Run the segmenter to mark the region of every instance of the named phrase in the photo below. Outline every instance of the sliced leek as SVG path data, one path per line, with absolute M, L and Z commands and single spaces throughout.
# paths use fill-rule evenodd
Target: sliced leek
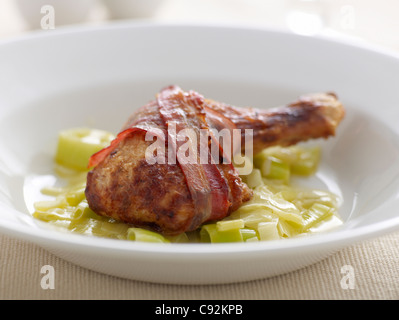
M 266 158 L 266 159 L 263 163 L 260 168 L 262 174 L 265 178 L 286 181 L 288 182 L 290 178 L 290 166 L 288 163 L 284 162 L 277 158 L 270 156 Z
M 240 229 L 244 227 L 244 221 L 241 219 L 237 219 L 233 220 L 223 220 L 216 222 L 216 224 L 217 230 L 221 232 L 226 231 L 237 229 Z
M 243 239 L 243 241 L 255 241 L 259 240 L 256 230 L 247 228 L 243 228 L 239 230 Z
M 278 221 L 274 221 L 270 222 L 263 222 L 258 225 L 258 231 L 260 240 L 264 241 L 271 240 L 275 240 L 280 239 L 280 236 L 278 230 Z
M 101 130 L 82 128 L 75 128 L 73 129 L 65 130 L 60 132 L 58 138 L 57 151 L 56 149 L 55 161 L 59 164 L 66 167 L 78 170 L 86 170 L 87 168 L 89 159 L 92 155 L 110 144 L 114 137 L 111 133 Z
M 302 215 L 304 222 L 302 225 L 302 230 L 304 231 L 312 227 L 319 222 L 328 218 L 332 216 L 333 212 L 332 208 L 325 205 L 318 203 L 314 203 L 310 209 L 305 211 Z
M 264 184 L 262 177 L 262 174 L 260 170 L 256 168 L 254 168 L 250 174 L 246 176 L 246 182 L 249 188 L 253 189 L 254 188 L 260 186 Z
M 300 146 L 282 147 L 277 146 L 265 149 L 254 157 L 254 166 L 258 168 L 266 167 L 262 169 L 267 174 L 278 177 L 288 173 L 284 171 L 289 167 L 289 172 L 293 174 L 308 176 L 315 173 L 319 164 L 321 156 L 321 152 L 319 147 L 298 147 Z
M 200 233 L 201 241 L 204 242 L 218 243 L 227 242 L 241 242 L 243 241 L 243 237 L 241 233 L 239 228 L 225 231 L 219 231 L 217 228 L 216 224 L 206 224 L 201 227 Z
M 170 241 L 160 234 L 155 232 L 139 228 L 129 228 L 127 231 L 127 239 L 130 240 L 142 242 L 148 242 L 165 243 L 169 243 Z

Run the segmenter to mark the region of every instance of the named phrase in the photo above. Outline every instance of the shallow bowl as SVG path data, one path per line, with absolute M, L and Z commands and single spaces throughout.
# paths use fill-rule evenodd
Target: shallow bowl
M 399 57 L 380 49 L 318 37 L 308 37 L 272 30 L 236 27 L 134 23 L 120 23 L 97 27 L 75 27 L 32 34 L 0 44 L 0 231 L 4 234 L 35 243 L 58 256 L 81 266 L 104 273 L 129 279 L 178 284 L 209 284 L 238 282 L 268 277 L 292 271 L 314 263 L 349 245 L 399 229 L 399 154 L 398 103 Z M 305 93 L 334 91 L 345 105 L 347 114 L 335 137 L 321 142 L 323 156 L 319 172 L 307 183 L 336 192 L 343 199 L 340 214 L 344 222 L 342 227 L 327 233 L 293 239 L 255 243 L 229 244 L 179 244 L 167 245 L 96 238 L 57 231 L 32 218 L 30 206 L 39 192 L 32 182 L 37 177 L 51 177 L 57 133 L 62 129 L 85 126 L 117 132 L 128 116 L 137 108 L 151 100 L 160 89 L 171 84 L 176 84 L 187 90 L 193 89 L 210 98 L 235 105 L 268 108 L 288 103 Z

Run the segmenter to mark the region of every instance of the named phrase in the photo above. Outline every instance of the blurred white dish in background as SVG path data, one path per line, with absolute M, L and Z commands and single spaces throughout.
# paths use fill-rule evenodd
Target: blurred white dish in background
M 377 44 L 391 47 L 399 50 L 399 1 L 395 0 L 386 0 L 382 1 L 366 0 L 359 1 L 355 0 L 318 0 L 324 7 L 326 27 L 330 28 L 344 34 L 357 37 Z
M 247 281 L 289 272 L 319 261 L 332 253 L 349 245 L 399 229 L 399 166 L 398 91 L 399 57 L 376 49 L 315 37 L 251 28 L 135 23 L 122 22 L 96 28 L 82 27 L 44 32 L 0 45 L 0 209 L 0 231 L 5 234 L 35 243 L 64 259 L 93 270 L 129 279 L 178 284 L 209 284 Z M 340 213 L 344 221 L 343 226 L 331 232 L 298 238 L 251 243 L 197 244 L 175 244 L 169 245 L 97 238 L 60 232 L 33 218 L 26 204 L 34 198 L 41 187 L 29 188 L 37 176 L 51 178 L 57 134 L 61 129 L 86 126 L 117 132 L 130 114 L 153 98 L 160 88 L 174 83 L 187 90 L 193 89 L 210 98 L 239 106 L 272 107 L 287 103 L 304 93 L 334 91 L 346 107 L 347 115 L 334 138 L 320 142 L 323 156 L 320 168 L 314 180 L 308 181 L 309 186 L 330 190 L 344 198 Z
M 54 9 L 54 13 L 55 27 L 58 26 L 85 22 L 86 20 L 97 1 L 98 0 L 15 0 L 19 11 L 24 20 L 29 27 L 33 29 L 37 29 L 42 28 L 42 20 L 48 12 L 47 8 L 50 6 Z
M 165 0 L 102 0 L 105 5 L 108 9 L 111 18 L 118 19 L 141 18 L 148 18 L 154 16 L 159 7 Z

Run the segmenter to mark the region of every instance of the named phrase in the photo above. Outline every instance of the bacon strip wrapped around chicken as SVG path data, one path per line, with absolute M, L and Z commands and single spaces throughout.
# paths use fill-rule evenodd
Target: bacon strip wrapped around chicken
M 188 231 L 193 231 L 206 222 L 223 219 L 252 197 L 252 192 L 242 180 L 230 160 L 234 153 L 244 152 L 245 148 L 252 148 L 251 152 L 255 153 L 267 147 L 276 145 L 287 146 L 315 138 L 326 138 L 335 134 L 336 128 L 344 116 L 344 108 L 333 93 L 305 95 L 289 105 L 272 109 L 239 108 L 207 99 L 193 91 L 186 92 L 177 86 L 169 86 L 159 92 L 155 99 L 132 114 L 110 146 L 91 156 L 89 165 L 92 169 L 87 176 L 86 195 L 90 208 L 98 214 L 122 221 L 131 225 L 150 229 L 166 235 L 175 235 Z M 214 133 L 226 129 L 229 133 L 239 129 L 240 139 L 238 144 L 232 138 L 232 144 L 227 150 Z M 252 134 L 250 147 L 245 135 L 250 129 Z M 217 155 L 212 151 L 215 146 L 220 151 Z M 186 132 L 185 139 L 178 135 L 182 132 Z

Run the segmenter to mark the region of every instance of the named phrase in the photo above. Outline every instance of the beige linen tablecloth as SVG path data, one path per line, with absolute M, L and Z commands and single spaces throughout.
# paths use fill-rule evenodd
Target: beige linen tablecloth
M 167 285 L 128 280 L 102 274 L 82 268 L 57 257 L 36 245 L 2 235 L 0 235 L 0 299 L 149 299 L 153 300 L 176 299 L 216 300 L 225 299 L 255 300 L 260 299 L 399 299 L 399 231 L 374 239 L 355 244 L 340 251 L 320 262 L 300 270 L 266 279 L 234 284 L 197 286 Z M 335 15 L 329 15 L 327 31 L 343 31 L 389 47 L 399 50 L 398 34 L 399 24 L 397 17 L 399 2 L 395 0 L 384 0 L 385 8 L 380 2 L 367 0 L 362 1 L 348 0 L 327 1 L 271 0 L 165 0 L 152 19 L 161 21 L 238 22 L 273 25 L 279 27 L 287 23 L 292 30 L 299 32 L 309 32 L 304 27 L 317 28 L 321 26 L 318 20 L 305 15 L 319 10 L 317 6 L 321 3 L 338 6 L 327 10 Z M 0 5 L 0 39 L 17 35 L 29 29 L 15 7 L 16 0 L 1 0 Z M 43 278 L 42 267 L 50 264 L 54 269 L 54 289 L 43 289 L 41 283 Z M 99 7 L 88 17 L 92 22 L 101 21 L 107 18 L 104 8 Z M 351 271 L 350 287 L 341 268 L 349 267 Z M 303 6 L 313 5 L 317 7 L 311 7 L 309 12 L 301 12 Z M 378 11 L 374 8 L 378 2 Z
M 209 300 L 308 299 L 354 299 L 393 300 L 399 299 L 399 231 L 376 239 L 362 242 L 344 249 L 318 263 L 296 271 L 270 278 L 234 284 L 218 285 L 167 285 L 128 280 L 98 273 L 75 265 L 57 257 L 38 246 L 4 236 L 0 236 L 0 299 L 126 299 L 173 300 L 177 299 L 202 300 Z M 45 264 L 54 267 L 54 288 L 43 289 L 41 283 L 44 274 L 40 271 Z M 340 271 L 345 265 L 353 268 L 352 286 L 348 286 L 345 277 L 348 273 Z

